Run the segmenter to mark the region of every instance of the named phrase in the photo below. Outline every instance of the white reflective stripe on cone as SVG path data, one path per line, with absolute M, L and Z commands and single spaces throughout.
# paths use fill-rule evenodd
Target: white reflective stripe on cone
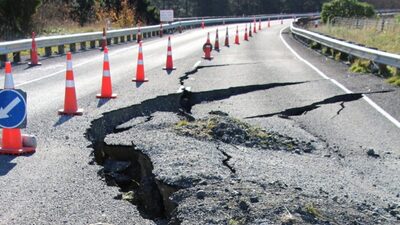
M 11 73 L 7 73 L 9 74 L 6 74 L 5 78 L 4 89 L 14 89 L 14 83 L 13 78 Z
M 104 61 L 109 61 L 109 59 L 108 54 L 105 54 L 104 57 Z
M 67 64 L 67 70 L 72 70 L 72 61 L 69 61 L 68 59 Z
M 66 87 L 69 88 L 74 88 L 75 86 L 74 81 L 72 80 L 66 80 Z
M 105 70 L 104 72 L 103 70 L 103 77 L 110 77 L 110 71 L 109 70 Z
M 138 65 L 143 65 L 143 60 L 138 60 Z
M 170 56 L 172 56 L 172 52 L 168 51 L 167 55 Z

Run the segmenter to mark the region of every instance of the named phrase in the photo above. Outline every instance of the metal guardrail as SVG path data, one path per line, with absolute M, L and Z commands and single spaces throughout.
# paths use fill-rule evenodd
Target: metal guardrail
M 47 57 L 52 54 L 51 47 L 59 47 L 59 54 L 64 54 L 64 45 L 70 45 L 71 51 L 75 51 L 75 43 L 81 43 L 86 49 L 86 42 L 90 42 L 90 49 L 100 45 L 102 37 L 102 32 L 92 32 L 90 33 L 82 33 L 69 35 L 65 35 L 45 37 L 40 37 L 35 39 L 38 48 L 45 48 Z M 271 20 L 292 18 L 293 16 L 300 17 L 318 16 L 318 13 L 306 13 L 304 14 L 283 14 L 259 16 L 252 16 L 236 18 L 219 18 L 200 20 L 181 21 L 168 24 L 163 24 L 163 30 L 174 30 L 181 27 L 190 29 L 195 27 L 199 27 L 203 21 L 207 25 L 214 25 L 234 23 L 239 23 L 250 22 L 254 19 L 265 21 L 269 19 Z M 0 63 L 7 60 L 7 54 L 13 53 L 14 61 L 20 61 L 20 51 L 30 50 L 32 41 L 31 39 L 24 39 L 22 40 L 4 42 L 0 42 Z M 107 31 L 107 38 L 110 45 L 112 39 L 115 43 L 136 40 L 136 36 L 140 28 L 129 28 L 127 29 L 111 30 Z M 140 27 L 144 38 L 159 35 L 160 29 L 160 25 L 154 25 L 152 26 Z
M 320 34 L 303 29 L 296 26 L 296 22 L 293 22 L 290 27 L 290 29 L 293 34 L 315 42 L 330 48 L 347 54 L 353 56 L 364 59 L 370 60 L 378 64 L 383 65 L 394 66 L 392 67 L 400 68 L 400 55 L 395 54 L 377 50 L 355 44 L 340 40 Z

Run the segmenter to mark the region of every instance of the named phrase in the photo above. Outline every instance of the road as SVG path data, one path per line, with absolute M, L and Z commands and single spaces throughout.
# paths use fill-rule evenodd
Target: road
M 182 224 L 259 224 L 275 224 L 287 214 L 283 207 L 305 224 L 312 223 L 302 217 L 307 210 L 299 211 L 302 205 L 314 202 L 327 220 L 333 216 L 340 222 L 361 220 L 361 224 L 395 224 L 396 219 L 385 206 L 399 202 L 399 190 L 400 128 L 381 113 L 383 109 L 396 120 L 400 121 L 400 89 L 386 84 L 382 79 L 368 75 L 357 75 L 348 73 L 345 66 L 305 48 L 287 34 L 288 20 L 282 25 L 275 21 L 270 28 L 259 32 L 248 42 L 243 42 L 238 46 L 233 45 L 234 25 L 230 26 L 231 48 L 223 48 L 220 53 L 213 52 L 214 61 L 201 60 L 203 44 L 209 31 L 213 40 L 215 27 L 187 31 L 172 37 L 174 62 L 177 70 L 168 75 L 160 69 L 164 66 L 167 47 L 167 37 L 146 40 L 143 45 L 145 69 L 150 82 L 140 85 L 130 82 L 136 73 L 137 45 L 132 43 L 110 46 L 111 75 L 118 99 L 102 102 L 94 98 L 99 91 L 103 56 L 96 50 L 73 54 L 74 73 L 79 106 L 86 111 L 82 117 L 59 117 L 56 112 L 62 108 L 65 84 L 65 57 L 58 57 L 42 60 L 43 66 L 26 69 L 25 65 L 16 66 L 13 72 L 16 85 L 28 93 L 28 127 L 23 133 L 35 134 L 39 143 L 36 154 L 24 157 L 0 156 L 0 197 L 2 204 L 0 211 L 0 224 L 164 224 L 178 221 Z M 111 130 L 122 122 L 135 123 L 121 132 L 106 131 L 97 141 L 116 146 L 136 145 L 149 159 L 140 161 L 152 164 L 155 179 L 174 189 L 177 208 L 172 218 L 154 219 L 157 209 L 143 210 L 126 201 L 117 200 L 122 197 L 119 188 L 108 186 L 101 175 L 102 166 L 93 162 L 93 141 L 86 138 L 88 133 L 102 133 L 102 128 L 93 126 L 94 120 Z M 190 114 L 196 118 L 206 118 L 211 110 L 218 110 L 264 129 L 313 144 L 315 149 L 311 154 L 280 151 L 271 151 L 212 143 L 174 135 L 165 127 L 179 122 L 174 100 L 179 98 L 180 78 L 200 60 L 201 64 L 197 72 L 187 75 L 182 84 L 190 89 Z M 242 199 L 256 194 L 260 203 L 246 207 L 246 201 L 232 197 L 237 202 L 228 207 L 216 207 L 222 202 L 228 202 L 234 190 L 241 190 Z M 321 73 L 337 81 L 355 94 L 347 93 L 330 79 L 324 78 Z M 373 107 L 360 94 L 365 94 L 381 108 Z M 286 196 L 286 200 L 269 193 L 270 188 Z M 108 112 L 115 120 L 102 120 L 102 114 Z M 376 158 L 367 155 L 370 148 L 381 156 Z M 318 72 L 296 56 L 292 51 L 317 68 Z M 223 44 L 224 27 L 220 27 L 220 40 Z M 207 199 L 198 198 L 199 191 L 204 191 Z M 229 160 L 221 163 L 226 155 L 230 156 Z M 1 75 L 0 84 L 5 81 Z M 123 107 L 129 110 L 119 112 Z

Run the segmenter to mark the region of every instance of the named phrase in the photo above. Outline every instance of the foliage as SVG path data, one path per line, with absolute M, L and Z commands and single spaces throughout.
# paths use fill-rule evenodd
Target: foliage
M 31 27 L 32 23 L 31 19 L 37 8 L 40 4 L 40 0 L 17 0 L 19 1 L 11 0 L 0 0 L 0 33 L 2 34 L 3 38 L 8 39 L 7 37 L 4 37 L 4 33 L 11 33 L 18 37 L 25 35 L 32 32 Z
M 369 18 L 374 16 L 375 14 L 375 10 L 373 6 L 367 3 L 360 2 L 357 0 L 332 0 L 331 2 L 325 3 L 323 4 L 322 8 L 321 17 L 324 23 L 325 23 L 336 17 L 343 17 L 347 18 L 356 17 L 367 17 Z

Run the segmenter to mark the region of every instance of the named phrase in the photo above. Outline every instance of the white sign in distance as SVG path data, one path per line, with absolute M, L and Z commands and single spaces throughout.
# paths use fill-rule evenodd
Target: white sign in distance
M 172 10 L 160 10 L 160 21 L 163 22 L 173 22 L 174 20 L 174 11 Z

